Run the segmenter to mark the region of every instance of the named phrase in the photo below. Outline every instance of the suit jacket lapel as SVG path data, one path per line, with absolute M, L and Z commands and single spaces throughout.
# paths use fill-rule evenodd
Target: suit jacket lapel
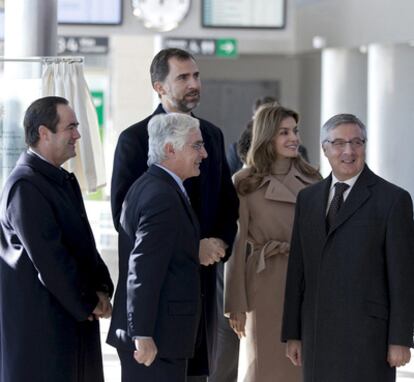
M 309 201 L 313 204 L 313 211 L 310 215 L 315 217 L 313 223 L 317 233 L 318 237 L 316 238 L 317 242 L 324 242 L 326 239 L 326 211 L 328 198 L 331 184 L 332 180 L 331 175 L 319 182 L 317 186 L 316 192 L 314 193 L 315 197 L 314 200 Z
M 376 182 L 375 175 L 366 165 L 364 169 L 351 190 L 346 200 L 343 204 L 338 214 L 336 219 L 329 232 L 329 235 L 348 220 L 366 201 L 371 196 L 371 192 L 369 187 Z

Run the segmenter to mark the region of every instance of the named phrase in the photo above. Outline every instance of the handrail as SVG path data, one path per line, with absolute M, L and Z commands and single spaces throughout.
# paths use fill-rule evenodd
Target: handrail
M 84 57 L 79 56 L 73 57 L 68 56 L 54 57 L 51 56 L 47 57 L 15 57 L 17 58 L 0 56 L 0 62 L 37 62 L 47 64 L 58 63 L 62 62 L 75 63 L 83 63 L 84 61 Z

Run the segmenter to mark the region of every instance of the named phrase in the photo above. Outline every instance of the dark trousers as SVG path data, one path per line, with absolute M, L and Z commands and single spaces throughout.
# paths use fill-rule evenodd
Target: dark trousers
M 224 315 L 223 308 L 223 294 L 224 264 L 221 262 L 217 264 L 217 302 L 218 324 L 218 330 L 216 340 L 216 347 L 213 362 L 213 366 L 208 379 L 209 382 L 236 382 L 237 379 L 239 348 L 239 339 L 230 326 L 228 320 Z
M 187 376 L 187 382 L 207 382 L 207 377 L 205 376 Z
M 137 363 L 133 356 L 133 352 L 121 350 L 117 349 L 121 364 L 121 382 L 187 382 L 186 376 L 187 360 L 185 359 L 176 359 L 156 358 L 152 364 L 148 367 L 142 364 Z

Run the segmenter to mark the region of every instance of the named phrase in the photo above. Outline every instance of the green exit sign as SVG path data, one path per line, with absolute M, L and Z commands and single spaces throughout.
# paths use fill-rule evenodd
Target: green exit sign
M 237 44 L 237 40 L 232 38 L 228 38 L 226 39 L 217 39 L 216 42 L 216 52 L 215 52 L 217 57 L 237 57 L 238 53 Z

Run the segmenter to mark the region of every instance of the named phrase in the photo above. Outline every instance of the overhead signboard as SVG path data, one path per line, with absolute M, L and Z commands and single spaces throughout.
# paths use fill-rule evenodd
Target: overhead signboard
M 107 54 L 109 50 L 109 39 L 105 37 L 79 36 L 58 36 L 58 54 L 63 55 L 88 55 Z
M 237 40 L 233 38 L 216 39 L 210 38 L 205 39 L 195 38 L 165 38 L 163 41 L 163 48 L 179 48 L 187 51 L 197 56 L 230 58 L 234 58 L 238 56 L 238 49 Z

